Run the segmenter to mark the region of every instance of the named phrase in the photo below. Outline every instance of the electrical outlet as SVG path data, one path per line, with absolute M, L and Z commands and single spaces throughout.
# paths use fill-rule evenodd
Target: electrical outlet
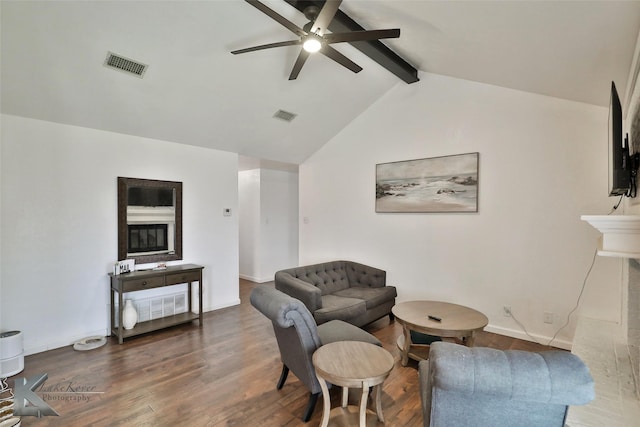
M 551 324 L 555 323 L 554 322 L 554 314 L 551 312 L 545 312 L 544 315 L 543 319 L 544 323 Z
M 511 317 L 512 313 L 511 312 L 511 307 L 509 306 L 503 306 L 503 315 L 506 317 Z

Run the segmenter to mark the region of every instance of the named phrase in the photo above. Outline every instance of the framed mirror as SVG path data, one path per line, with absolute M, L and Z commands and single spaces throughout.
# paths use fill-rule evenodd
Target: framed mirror
M 118 177 L 118 260 L 134 259 L 136 264 L 176 260 L 182 260 L 182 183 L 178 182 Z

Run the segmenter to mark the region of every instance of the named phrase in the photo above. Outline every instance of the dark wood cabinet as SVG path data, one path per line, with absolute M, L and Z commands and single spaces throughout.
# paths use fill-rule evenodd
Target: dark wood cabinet
M 197 320 L 202 327 L 203 312 L 202 289 L 202 274 L 203 266 L 191 264 L 184 265 L 170 266 L 163 270 L 151 270 L 137 271 L 116 275 L 110 274 L 111 314 L 111 334 L 117 337 L 120 344 L 126 338 L 168 327 Z M 188 283 L 188 307 L 187 312 L 137 323 L 133 329 L 128 330 L 123 327 L 124 294 L 128 292 L 140 291 L 174 285 Z M 198 313 L 193 312 L 193 282 L 198 282 Z M 118 309 L 116 311 L 116 297 Z

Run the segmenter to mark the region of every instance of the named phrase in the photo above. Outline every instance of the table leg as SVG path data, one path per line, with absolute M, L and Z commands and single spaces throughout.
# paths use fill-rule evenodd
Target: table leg
M 366 420 L 367 404 L 369 388 L 367 381 L 363 381 L 362 386 L 362 394 L 360 403 L 359 426 L 362 427 L 366 427 Z
M 327 427 L 328 425 L 330 413 L 330 396 L 328 388 L 324 379 L 319 376 L 316 371 L 316 376 L 319 382 L 322 391 L 323 399 L 323 413 L 321 422 L 320 427 Z
M 401 350 L 401 365 L 403 366 L 407 366 L 408 362 L 408 354 L 410 349 L 411 343 L 411 337 L 409 328 L 405 325 L 403 325 L 403 329 L 404 341 L 403 347 Z
M 348 387 L 343 387 L 342 390 L 342 401 L 341 405 L 343 408 L 348 406 Z
M 472 347 L 474 346 L 475 336 L 475 332 L 470 332 L 472 333 L 468 336 L 464 338 L 464 342 L 467 347 Z
M 378 418 L 380 422 L 384 423 L 384 419 L 382 411 L 381 400 L 382 388 L 382 384 L 379 384 L 375 386 L 375 397 L 376 411 Z
M 123 297 L 123 292 L 118 291 L 118 296 L 118 340 L 119 344 L 123 344 L 123 305 L 124 304 Z

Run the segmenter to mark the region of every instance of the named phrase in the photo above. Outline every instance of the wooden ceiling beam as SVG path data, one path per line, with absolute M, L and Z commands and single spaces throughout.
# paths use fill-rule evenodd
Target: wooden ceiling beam
M 377 39 L 371 41 L 366 41 L 350 42 L 350 44 L 395 75 L 407 83 L 413 83 L 419 81 L 417 74 L 417 69 L 410 64 Z M 328 27 L 330 31 L 336 33 L 352 31 L 361 31 L 365 29 L 339 9 L 334 18 Z M 304 0 L 284 0 L 302 13 L 306 7 L 313 5 L 322 8 L 324 1 Z

